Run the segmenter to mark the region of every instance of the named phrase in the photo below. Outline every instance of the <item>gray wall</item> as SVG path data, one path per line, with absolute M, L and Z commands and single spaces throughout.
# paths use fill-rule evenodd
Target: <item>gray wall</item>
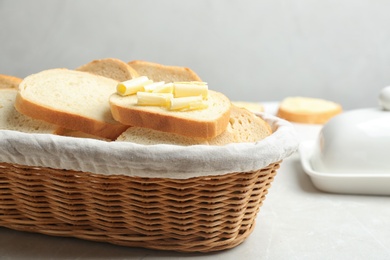
M 97 0 L 0 0 L 0 73 L 22 77 L 45 69 L 59 67 L 74 68 L 95 59 L 113 57 L 126 61 L 141 59 L 172 65 L 187 66 L 196 71 L 211 89 L 223 92 L 232 100 L 263 101 L 276 101 L 288 96 L 305 96 L 325 98 L 339 102 L 347 109 L 377 105 L 377 96 L 381 88 L 390 84 L 390 1 L 380 0 L 227 0 L 113 0 L 109 1 Z

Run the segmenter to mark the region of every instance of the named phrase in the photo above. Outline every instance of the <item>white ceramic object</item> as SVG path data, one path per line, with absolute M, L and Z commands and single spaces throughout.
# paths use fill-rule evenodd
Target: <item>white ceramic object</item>
M 334 174 L 341 173 L 390 173 L 390 111 L 385 111 L 378 109 L 362 109 L 344 113 L 330 120 L 322 129 L 318 137 L 311 162 L 315 169 L 322 172 L 329 172 Z
M 320 190 L 333 193 L 350 194 L 380 195 L 390 195 L 390 173 L 354 173 L 350 171 L 346 173 L 338 173 L 318 171 L 311 163 L 311 159 L 316 145 L 315 141 L 311 140 L 312 141 L 305 141 L 300 144 L 299 150 L 300 158 L 303 169 L 310 178 L 315 187 Z
M 386 87 L 381 91 L 381 92 L 379 96 L 379 102 L 380 104 L 383 109 L 389 111 L 390 109 L 390 86 Z
M 332 192 L 370 194 L 381 194 L 390 195 L 390 87 L 385 87 L 379 97 L 380 108 L 372 108 L 355 110 L 343 113 L 334 117 L 326 123 L 320 132 L 316 142 L 311 142 L 301 143 L 300 153 L 303 167 L 312 179 L 314 183 L 319 189 Z

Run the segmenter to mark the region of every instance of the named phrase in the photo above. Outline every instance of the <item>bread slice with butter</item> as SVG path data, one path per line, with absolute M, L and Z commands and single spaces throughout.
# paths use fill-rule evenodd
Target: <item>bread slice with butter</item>
M 16 77 L 8 75 L 0 74 L 0 89 L 7 88 L 13 88 L 17 89 L 22 80 L 21 78 Z
M 225 145 L 230 143 L 253 142 L 260 141 L 273 133 L 269 125 L 269 124 L 246 109 L 233 106 L 232 105 L 229 123 L 225 131 L 221 134 L 213 138 L 209 139 L 192 138 L 176 134 L 168 133 L 142 127 L 130 127 L 118 137 L 116 141 L 125 142 L 131 142 L 145 145 L 166 144 L 187 146 L 190 145 Z
M 68 129 L 80 131 L 89 134 L 112 140 L 116 139 L 127 127 L 112 118 L 108 101 L 109 96 L 116 91 L 117 81 L 109 78 L 84 72 L 65 69 L 49 69 L 26 77 L 19 85 L 19 91 L 15 103 L 16 109 L 21 113 L 36 119 L 39 119 Z
M 187 111 L 172 111 L 164 107 L 156 106 L 145 106 L 137 105 L 137 95 L 122 96 L 116 93 L 110 96 L 110 100 L 111 113 L 116 120 L 126 125 L 144 127 L 165 132 L 173 133 L 189 137 L 196 138 L 210 139 L 224 132 L 229 122 L 231 103 L 227 97 L 221 93 L 209 90 L 209 96 L 206 103 L 207 108 Z
M 200 77 L 192 70 L 186 67 L 174 66 L 160 64 L 152 62 L 145 61 L 139 60 L 135 60 L 127 63 L 141 76 L 146 76 L 150 79 L 156 82 L 163 81 L 167 83 L 171 82 L 194 81 L 202 81 Z
M 77 68 L 76 70 L 81 71 L 87 72 L 106 77 L 114 79 L 118 81 L 125 81 L 139 76 L 137 72 L 130 66 L 125 62 L 118 59 L 112 58 L 106 58 L 104 59 L 94 60 Z
M 288 97 L 283 100 L 279 105 L 277 116 L 292 122 L 302 123 L 309 124 L 322 124 L 326 123 L 329 119 L 338 114 L 342 112 L 342 106 L 334 102 L 322 99 L 317 98 L 303 97 Z
M 20 113 L 15 109 L 14 105 L 17 94 L 17 89 L 13 88 L 5 88 L 0 90 L 0 129 L 5 130 L 11 130 L 29 133 L 39 133 L 54 134 L 57 128 L 57 126 L 43 121 L 34 119 Z

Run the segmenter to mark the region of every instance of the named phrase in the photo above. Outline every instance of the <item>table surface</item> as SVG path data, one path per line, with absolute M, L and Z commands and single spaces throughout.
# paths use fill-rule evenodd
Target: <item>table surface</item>
M 254 259 L 390 259 L 390 196 L 380 196 L 352 195 L 326 193 L 316 189 L 307 174 L 303 171 L 299 158 L 300 154 L 296 153 L 283 161 L 265 201 L 256 219 L 256 226 L 252 234 L 240 245 L 232 249 L 213 253 L 183 253 L 160 251 L 137 248 L 131 248 L 71 238 L 54 237 L 32 233 L 20 232 L 0 227 L 0 259 L 187 259 L 225 259 L 243 259 L 247 260 Z M 294 124 L 301 140 L 315 139 L 321 127 L 317 125 Z

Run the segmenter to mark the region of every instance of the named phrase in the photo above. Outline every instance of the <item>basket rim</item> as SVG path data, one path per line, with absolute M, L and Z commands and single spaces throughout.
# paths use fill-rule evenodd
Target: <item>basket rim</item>
M 222 146 L 195 145 L 191 146 L 181 146 L 164 144 L 152 145 L 144 145 L 122 142 L 109 142 L 93 139 L 68 137 L 49 134 L 24 133 L 10 130 L 0 130 L 0 162 L 17 164 L 96 173 L 108 175 L 122 175 L 144 177 L 184 179 L 202 176 L 219 175 L 235 172 L 249 172 L 263 168 L 272 163 L 280 161 L 294 153 L 298 147 L 298 140 L 296 131 L 291 123 L 270 114 L 263 113 L 259 116 L 269 123 L 274 133 L 259 142 L 251 143 L 235 143 Z

